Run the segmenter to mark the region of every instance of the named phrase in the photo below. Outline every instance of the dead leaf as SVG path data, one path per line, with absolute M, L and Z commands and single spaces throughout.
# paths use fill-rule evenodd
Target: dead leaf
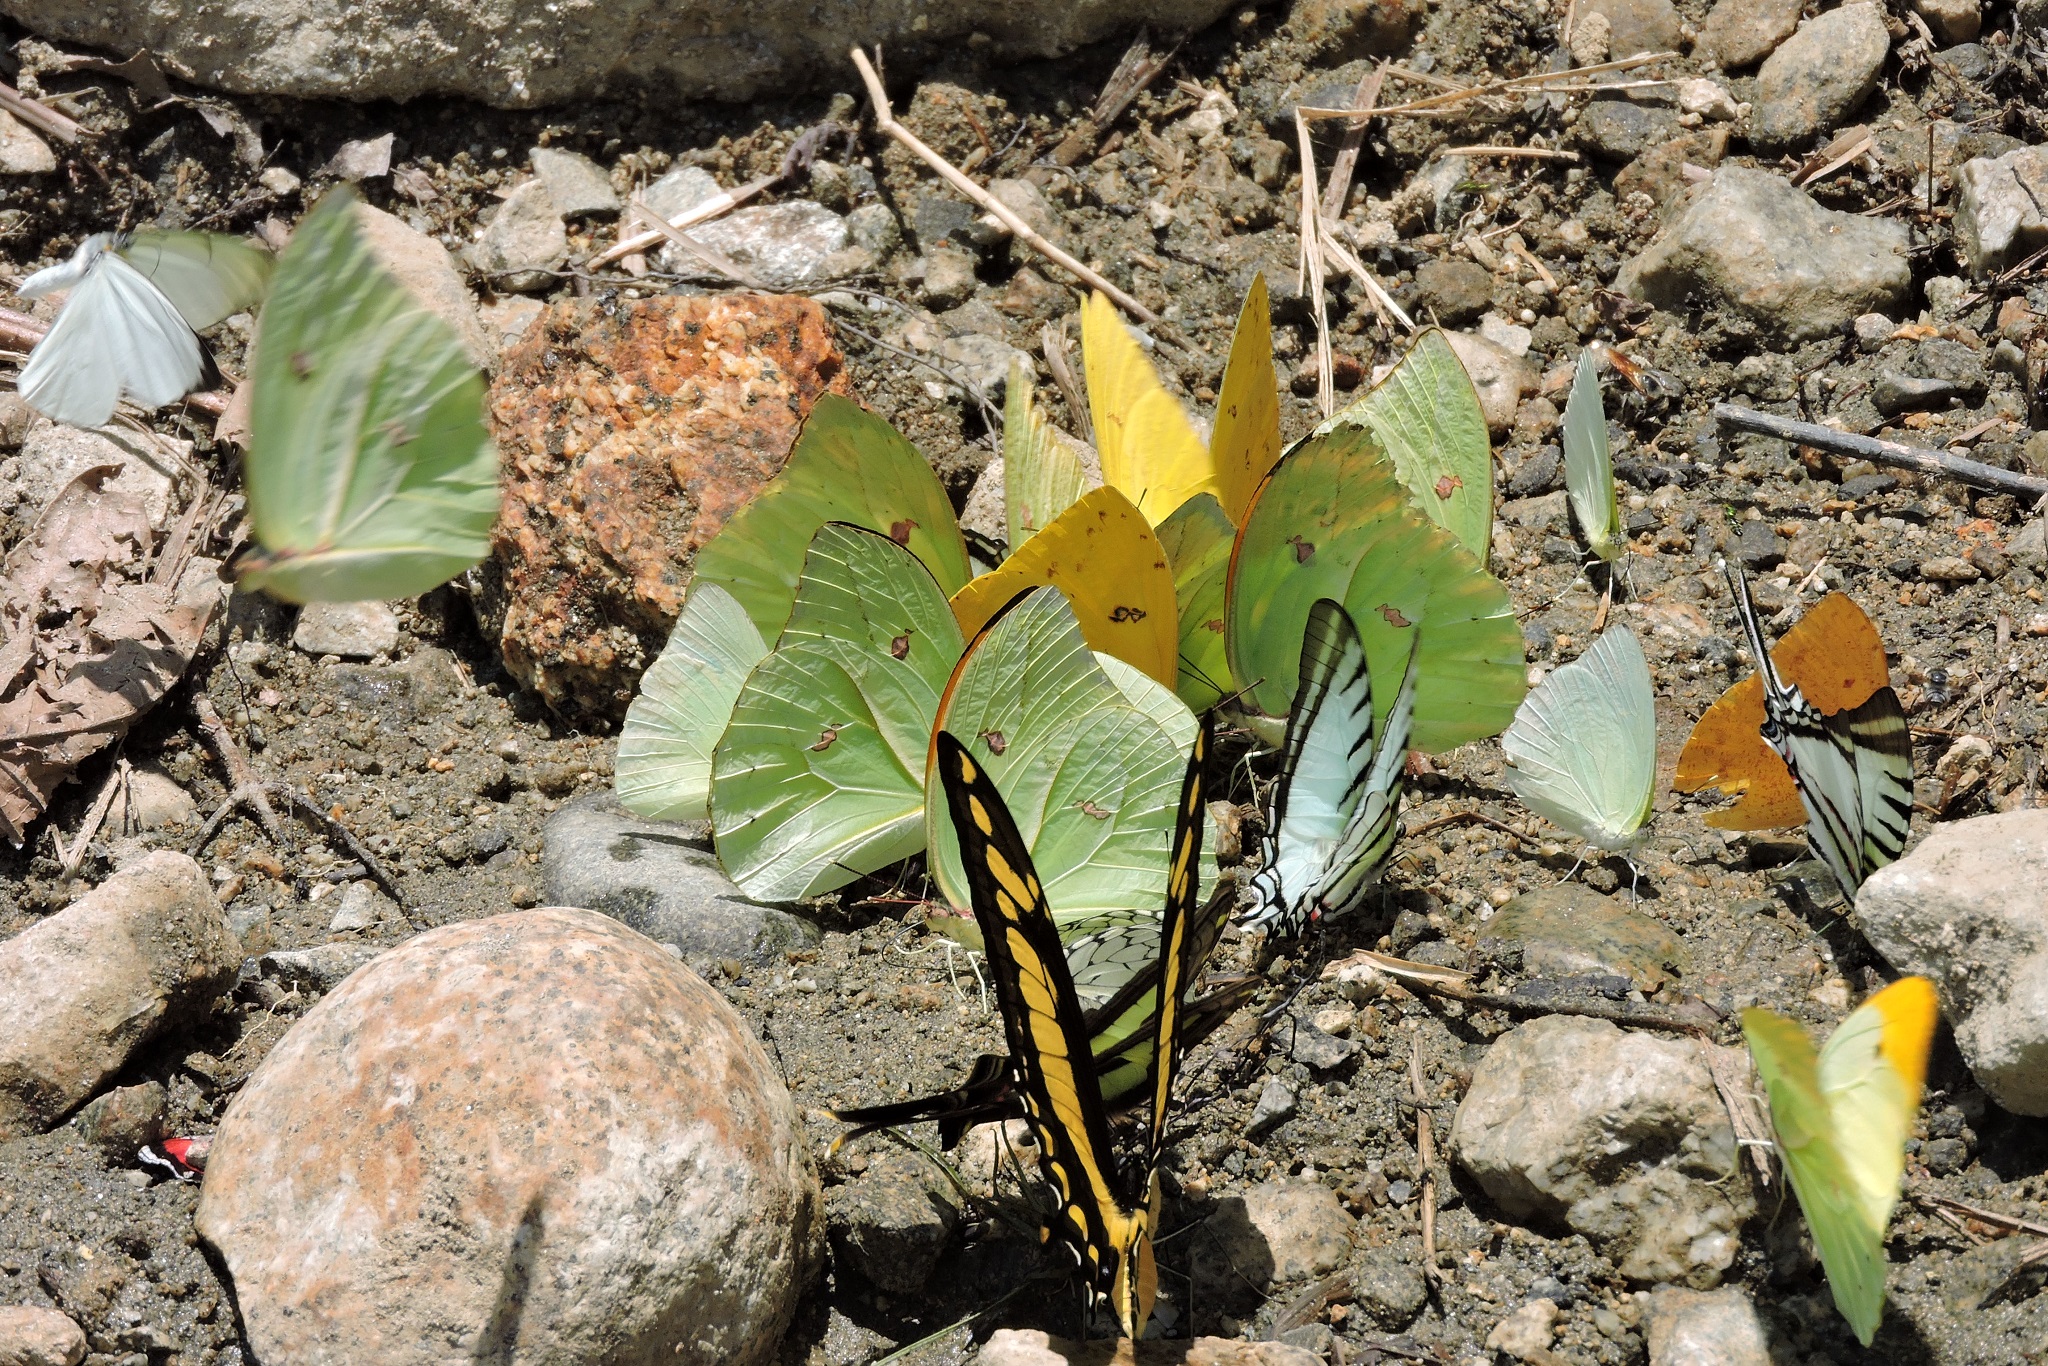
M 0 752 L 0 831 L 18 848 L 29 826 L 47 810 L 52 795 L 86 759 L 119 737 L 183 676 L 220 601 L 216 561 L 187 559 L 173 584 L 144 581 L 158 540 L 139 498 L 107 487 L 122 466 L 100 465 L 81 472 L 50 502 L 31 530 L 0 565 Z M 193 525 L 188 513 L 163 549 L 182 559 Z M 211 497 L 204 484 L 195 497 Z
M 132 85 L 143 98 L 153 103 L 176 98 L 167 79 L 150 54 L 145 51 L 139 51 L 124 62 L 114 63 L 93 56 L 77 55 L 64 57 L 56 68 L 67 72 L 92 71 L 114 76 Z

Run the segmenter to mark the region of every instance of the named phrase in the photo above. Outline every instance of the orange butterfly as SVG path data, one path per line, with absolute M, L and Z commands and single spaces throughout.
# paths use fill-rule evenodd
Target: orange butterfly
M 1682 793 L 1710 786 L 1741 797 L 1734 805 L 1705 815 L 1706 825 L 1724 829 L 1753 830 L 1804 825 L 1808 819 L 1792 777 L 1783 760 L 1760 737 L 1765 714 L 1761 679 L 1754 673 L 1726 691 L 1698 721 L 1680 756 L 1672 787 Z M 1874 624 L 1852 600 L 1838 592 L 1829 594 L 1783 636 L 1770 655 L 1782 679 L 1798 688 L 1822 713 L 1830 715 L 1859 705 L 1890 682 L 1884 649 Z

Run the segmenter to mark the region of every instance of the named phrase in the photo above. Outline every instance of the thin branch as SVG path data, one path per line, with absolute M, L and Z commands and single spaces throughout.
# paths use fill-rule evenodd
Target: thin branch
M 1327 420 L 1334 412 L 1334 370 L 1328 322 L 1324 247 L 1319 210 L 1312 139 L 1301 109 L 1296 109 L 1296 123 L 1301 170 L 1301 194 L 1299 232 L 1301 260 L 1298 286 L 1311 296 L 1316 328 L 1316 355 L 1318 378 L 1318 401 L 1321 414 Z
M 1322 201 L 1321 214 L 1325 219 L 1341 219 L 1359 155 L 1370 121 L 1369 117 L 1360 117 L 1347 126 L 1342 144 L 1333 163 Z M 1384 61 L 1361 78 L 1352 102 L 1361 109 L 1370 111 L 1376 104 L 1387 73 L 1387 65 Z
M 1554 89 L 1559 82 L 1575 81 L 1588 76 L 1631 69 L 1676 56 L 1674 51 L 1640 54 L 1615 61 L 1550 73 L 1540 73 L 1447 91 L 1442 94 L 1372 110 L 1336 109 L 1303 106 L 1297 108 L 1298 115 L 1310 122 L 1355 118 L 1364 113 L 1380 116 L 1436 111 L 1483 96 L 1537 90 Z
M 0 106 L 23 122 L 48 134 L 67 144 L 76 144 L 81 134 L 81 124 L 41 102 L 22 95 L 16 88 L 0 82 Z
M 2048 479 L 2022 475 L 1943 452 L 1788 419 L 1731 404 L 1715 404 L 1712 415 L 1723 429 L 1760 434 L 1890 467 L 1953 478 L 1970 485 L 2039 498 L 2048 496 Z
M 780 171 L 758 178 L 730 191 L 724 191 L 690 208 L 671 220 L 662 219 L 669 227 L 682 230 L 719 217 L 732 211 L 782 179 Z M 614 246 L 589 258 L 584 264 L 584 269 L 596 269 L 628 256 L 641 254 L 664 241 L 666 236 L 660 229 L 651 229 L 628 237 L 624 235 Z
M 1433 1120 L 1423 1074 L 1422 1043 L 1419 1035 L 1413 1039 L 1408 1077 L 1412 1101 L 1416 1110 L 1416 1141 L 1421 1190 L 1420 1230 L 1424 1277 L 1433 1285 L 1440 1282 L 1443 1273 L 1438 1264 L 1435 1232 L 1436 1216 L 1435 1148 L 1433 1138 Z
M 862 78 L 874 110 L 877 129 L 914 153 L 961 193 L 1005 224 L 1016 238 L 1093 289 L 1098 289 L 1141 322 L 1156 324 L 1161 321 L 1158 315 L 1095 271 L 1044 238 L 1009 207 L 933 151 L 894 118 L 884 87 L 864 51 L 856 46 L 850 54 Z
M 1445 156 L 1460 156 L 1553 159 L 1575 163 L 1581 160 L 1579 153 L 1570 150 L 1531 146 L 1499 145 L 1470 145 L 1443 149 L 1439 154 Z
M 701 262 L 715 273 L 728 278 L 750 289 L 769 292 L 768 287 L 730 258 L 691 237 L 681 229 L 645 208 L 644 202 L 636 195 L 632 206 L 643 220 L 652 223 L 658 238 L 664 238 Z

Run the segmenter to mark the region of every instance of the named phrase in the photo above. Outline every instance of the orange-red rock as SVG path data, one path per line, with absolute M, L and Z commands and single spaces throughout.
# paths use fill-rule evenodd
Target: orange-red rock
M 503 460 L 505 500 L 486 571 L 482 608 L 512 674 L 565 716 L 588 721 L 619 718 L 677 617 L 695 551 L 783 465 L 803 419 L 821 392 L 848 392 L 843 367 L 824 309 L 803 297 L 728 294 L 615 302 L 576 300 L 552 305 L 506 354 L 490 395 L 490 418 Z

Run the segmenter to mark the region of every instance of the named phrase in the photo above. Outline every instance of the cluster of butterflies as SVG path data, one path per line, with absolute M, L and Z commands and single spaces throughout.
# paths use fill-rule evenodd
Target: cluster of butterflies
M 281 258 L 243 239 L 201 232 L 155 231 L 91 235 L 68 261 L 28 276 L 17 292 L 33 300 L 66 289 L 65 305 L 18 375 L 17 388 L 29 405 L 55 421 L 88 428 L 110 422 L 124 397 L 146 410 L 173 403 L 199 386 L 212 370 L 197 334 L 242 310 L 264 305 L 251 357 L 249 432 L 243 474 L 253 541 L 235 561 L 241 582 L 295 602 L 396 598 L 428 591 L 481 561 L 498 505 L 496 454 L 483 425 L 483 379 L 451 328 L 425 308 L 371 257 L 344 190 L 329 194 L 297 228 Z
M 1063 941 L 1024 841 L 997 787 L 960 738 L 940 730 L 934 748 L 1010 1053 L 978 1058 L 965 1085 L 935 1097 L 837 1112 L 856 1131 L 935 1119 L 949 1148 L 971 1124 L 1020 1115 L 1031 1122 L 1060 1203 L 1050 1222 L 1126 1335 L 1142 1333 L 1157 1286 L 1150 1244 L 1159 1218 L 1159 1161 L 1180 1058 L 1249 995 L 1256 981 L 1226 977 L 1191 995 L 1227 920 L 1234 891 L 1228 885 L 1197 909 L 1206 716 L 1180 791 L 1164 912 L 1158 921 L 1120 924 Z M 1714 705 L 1689 744 L 1679 783 L 1744 793 L 1715 823 L 1746 828 L 1787 823 L 1787 796 L 1846 897 L 1902 850 L 1912 798 L 1910 737 L 1873 626 L 1845 596 L 1833 594 L 1769 652 L 1743 576 L 1728 579 L 1759 672 Z M 1927 981 L 1908 977 L 1869 999 L 1819 1051 L 1797 1023 L 1763 1008 L 1745 1012 L 1744 1031 L 1768 1093 L 1781 1153 L 1843 1315 L 1866 1345 L 1875 1332 L 1883 1300 L 1883 1237 L 1897 1195 L 1938 1006 Z M 1423 635 L 1416 629 L 1391 703 L 1375 708 L 1372 673 L 1356 621 L 1340 602 L 1323 597 L 1309 609 L 1276 778 L 1265 799 L 1261 859 L 1241 922 L 1287 936 L 1356 908 L 1379 879 L 1395 846 Z M 1614 627 L 1531 692 L 1502 738 L 1511 788 L 1527 806 L 1600 850 L 1627 852 L 1642 840 L 1655 786 L 1655 710 L 1648 664 L 1633 633 Z M 1135 1162 L 1117 1162 L 1107 1116 L 1137 1103 L 1147 1107 L 1146 1143 Z M 1568 424 L 1605 459 L 1604 419 L 1590 438 L 1585 406 L 1600 406 L 1589 360 L 1582 363 Z M 1842 664 L 1844 635 L 1855 642 L 1853 667 Z M 1823 711 L 1802 687 L 1836 705 Z

